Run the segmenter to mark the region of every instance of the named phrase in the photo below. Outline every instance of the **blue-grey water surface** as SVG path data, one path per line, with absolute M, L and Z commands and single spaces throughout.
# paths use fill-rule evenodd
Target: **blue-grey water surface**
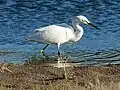
M 89 65 L 91 61 L 92 60 L 96 61 L 91 63 L 100 63 L 101 60 L 103 62 L 114 61 L 113 63 L 119 63 L 120 57 L 120 4 L 120 0 L 0 0 L 0 51 L 20 52 L 17 54 L 6 55 L 6 57 L 8 61 L 13 60 L 19 61 L 19 62 L 23 61 L 28 58 L 30 54 L 38 53 L 39 51 L 44 45 L 42 44 L 27 42 L 24 41 L 24 37 L 31 32 L 35 30 L 34 29 L 53 24 L 66 23 L 70 25 L 71 25 L 71 20 L 73 16 L 81 15 L 85 15 L 90 21 L 100 28 L 100 30 L 97 30 L 86 25 L 81 25 L 84 29 L 84 34 L 82 38 L 79 42 L 76 43 L 71 45 L 65 44 L 66 45 L 61 45 L 61 50 L 63 54 L 70 55 L 70 57 L 74 60 L 83 60 L 88 61 Z M 57 55 L 57 48 L 55 45 L 51 45 L 45 52 L 47 54 Z

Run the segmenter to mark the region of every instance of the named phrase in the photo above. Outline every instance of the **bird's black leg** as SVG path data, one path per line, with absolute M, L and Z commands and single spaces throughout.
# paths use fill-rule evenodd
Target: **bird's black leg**
M 58 50 L 58 55 L 60 58 L 60 50 Z
M 39 51 L 41 52 L 39 53 L 44 54 L 44 50 L 50 45 L 48 43 L 42 50 Z
M 60 51 L 60 44 L 58 42 L 58 57 L 60 57 L 61 56 Z

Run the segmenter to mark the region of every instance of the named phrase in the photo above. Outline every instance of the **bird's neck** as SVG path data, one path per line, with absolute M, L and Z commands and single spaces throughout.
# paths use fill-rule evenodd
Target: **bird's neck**
M 84 32 L 82 27 L 79 25 L 81 23 L 79 22 L 76 21 L 76 22 L 71 23 L 73 24 L 74 31 L 75 29 L 74 33 L 75 37 L 74 35 L 74 42 L 76 42 L 83 36 L 83 32 Z

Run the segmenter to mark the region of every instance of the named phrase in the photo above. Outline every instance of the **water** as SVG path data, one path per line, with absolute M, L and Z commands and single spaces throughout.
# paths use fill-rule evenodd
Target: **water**
M 31 54 L 38 53 L 39 51 L 44 45 L 36 43 L 24 42 L 24 37 L 35 29 L 38 28 L 48 25 L 54 24 L 65 23 L 71 25 L 71 18 L 74 16 L 81 15 L 85 15 L 91 21 L 101 29 L 102 30 L 97 30 L 85 25 L 81 26 L 84 28 L 84 35 L 80 41 L 72 45 L 62 45 L 61 48 L 62 53 L 68 54 L 70 53 L 72 59 L 80 61 L 85 60 L 87 60 L 91 62 L 91 60 L 97 61 L 112 60 L 118 60 L 113 63 L 119 63 L 119 59 L 120 57 L 119 53 L 120 45 L 120 21 L 120 11 L 119 13 L 120 1 L 118 0 L 58 0 L 8 0 L 1 0 L 0 3 L 0 32 L 0 51 L 6 51 L 19 52 L 19 54 L 9 55 L 8 53 L 6 57 L 8 61 L 12 60 L 21 61 L 21 62 L 25 60 Z M 52 47 L 52 45 L 45 51 L 48 55 L 52 53 L 56 54 L 57 47 L 53 45 Z M 105 58 L 104 57 L 107 52 L 107 56 L 112 55 L 113 53 L 113 57 Z M 95 56 L 94 58 L 88 55 L 91 53 Z M 95 54 L 99 52 L 100 56 Z M 115 57 L 114 54 L 119 54 Z M 86 56 L 82 55 L 85 54 Z M 88 58 L 85 57 L 87 56 Z M 99 59 L 96 58 L 98 57 Z M 89 58 L 90 60 L 87 59 Z

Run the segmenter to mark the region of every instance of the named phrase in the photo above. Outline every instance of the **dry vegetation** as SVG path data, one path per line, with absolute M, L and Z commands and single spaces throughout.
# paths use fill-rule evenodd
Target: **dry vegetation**
M 65 77 L 65 73 L 63 68 L 58 68 L 50 66 L 49 65 L 48 63 L 38 63 L 38 61 L 35 65 L 35 63 L 32 63 L 21 65 L 8 64 L 8 68 L 13 71 L 12 72 L 12 73 L 7 71 L 3 72 L 0 72 L 0 90 L 120 90 L 120 67 L 119 65 L 103 66 L 98 67 L 94 66 L 87 66 L 71 67 L 67 67 L 66 69 L 66 73 L 67 75 Z

